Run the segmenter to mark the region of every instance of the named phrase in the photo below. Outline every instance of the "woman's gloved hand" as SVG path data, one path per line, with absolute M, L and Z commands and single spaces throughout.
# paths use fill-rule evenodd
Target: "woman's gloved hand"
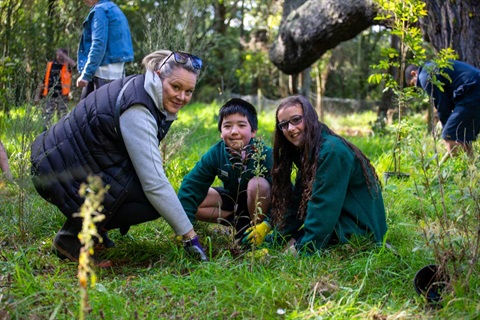
M 264 240 L 266 236 L 272 229 L 271 225 L 268 222 L 264 221 L 261 223 L 256 225 L 249 228 L 245 231 L 244 236 L 242 240 L 242 244 L 247 245 L 254 245 L 252 244 L 260 245 Z
M 190 239 L 183 242 L 185 250 L 192 256 L 197 259 L 201 261 L 208 261 L 208 259 L 202 246 L 200 243 L 198 235 L 195 235 L 194 237 Z

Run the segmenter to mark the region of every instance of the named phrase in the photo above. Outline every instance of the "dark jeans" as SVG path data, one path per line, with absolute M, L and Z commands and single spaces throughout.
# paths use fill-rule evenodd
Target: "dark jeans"
M 158 219 L 160 216 L 156 209 L 150 203 L 144 193 L 142 188 L 136 184 L 134 184 L 135 187 L 128 190 L 127 197 L 116 212 L 113 215 L 105 225 L 104 228 L 108 230 L 119 228 L 121 233 L 125 234 L 128 230 L 130 226 Z
M 114 80 L 110 80 L 102 79 L 97 77 L 93 77 L 92 81 L 89 82 L 87 86 L 82 89 L 82 94 L 81 92 L 80 100 L 84 99 L 89 94 L 95 90 L 108 83 L 113 81 Z
M 52 125 L 52 121 L 56 115 L 57 119 L 58 120 L 66 114 L 68 113 L 68 96 L 64 96 L 59 94 L 55 97 L 48 97 L 43 107 L 44 131 Z
M 144 193 L 139 180 L 135 178 L 128 188 L 125 199 L 119 207 L 106 222 L 102 221 L 97 224 L 97 228 L 103 230 L 120 229 L 122 235 L 126 234 L 131 226 L 157 219 L 161 216 L 148 200 Z M 76 236 L 81 229 L 82 223 L 82 218 L 68 218 L 61 230 L 61 233 Z

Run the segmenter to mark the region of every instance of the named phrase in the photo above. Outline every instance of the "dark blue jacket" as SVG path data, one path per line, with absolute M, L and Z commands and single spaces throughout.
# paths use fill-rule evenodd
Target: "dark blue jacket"
M 115 116 L 115 107 L 117 98 L 123 86 L 132 78 L 135 78 L 127 87 L 122 97 L 118 114 L 120 115 L 131 106 L 137 104 L 145 106 L 155 118 L 158 125 L 158 137 L 160 142 L 167 133 L 172 121 L 165 121 L 165 115 L 160 112 L 144 88 L 145 76 L 139 75 L 116 80 L 99 88 L 85 98 L 70 112 L 49 129 L 38 136 L 33 143 L 31 149 L 32 178 L 36 189 L 43 198 L 57 206 L 68 217 L 78 211 L 84 200 L 78 193 L 81 184 L 86 182 L 88 175 L 100 176 L 104 184 L 110 186 L 103 203 L 104 207 L 104 214 L 108 215 L 115 212 L 126 195 L 126 190 L 132 189 L 132 184 L 141 188 L 141 186 L 123 142 Z
M 438 70 L 431 70 L 436 75 L 437 79 L 443 83 L 443 92 L 436 86 L 432 86 L 429 77 L 429 73 L 428 69 L 433 66 L 431 62 L 427 63 L 418 70 L 417 85 L 424 89 L 434 99 L 434 103 L 439 119 L 443 125 L 445 125 L 453 110 L 457 106 L 469 108 L 476 108 L 480 110 L 480 70 L 466 63 L 455 60 L 451 60 L 453 69 L 446 68 L 441 71 L 446 74 L 451 78 L 449 79 L 439 74 Z

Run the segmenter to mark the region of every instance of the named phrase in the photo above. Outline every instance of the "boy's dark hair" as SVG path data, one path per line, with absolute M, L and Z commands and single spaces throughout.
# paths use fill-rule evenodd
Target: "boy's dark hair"
M 221 127 L 224 117 L 234 114 L 240 114 L 246 117 L 248 120 L 252 129 L 252 131 L 256 131 L 258 127 L 258 123 L 257 114 L 256 110 L 254 106 L 248 102 L 242 99 L 238 98 L 233 98 L 228 101 L 221 107 L 219 112 L 218 129 L 221 133 Z
M 411 64 L 407 66 L 405 70 L 405 81 L 407 84 L 407 85 L 412 81 L 413 77 L 414 76 L 410 73 L 413 71 L 417 71 L 419 68 L 418 66 Z

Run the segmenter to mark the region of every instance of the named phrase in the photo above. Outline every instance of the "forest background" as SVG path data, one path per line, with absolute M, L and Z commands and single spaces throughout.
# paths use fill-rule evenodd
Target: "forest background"
M 147 54 L 160 48 L 187 51 L 202 57 L 205 67 L 194 100 L 208 103 L 217 99 L 224 100 L 233 94 L 263 97 L 273 100 L 292 94 L 300 93 L 320 101 L 319 97 L 330 97 L 336 99 L 355 99 L 343 101 L 347 109 L 379 109 L 382 118 L 393 103 L 383 87 L 366 81 L 375 70 L 371 67 L 381 59 L 382 50 L 399 47 L 399 36 L 391 33 L 392 21 L 374 19 L 379 12 L 377 1 L 365 0 L 340 1 L 336 0 L 314 1 L 299 0 L 239 1 L 195 0 L 182 1 L 120 0 L 116 2 L 128 17 L 134 44 L 135 62 L 127 64 L 127 74 L 142 73 L 141 59 Z M 2 53 L 0 60 L 0 110 L 8 111 L 10 107 L 31 101 L 36 94 L 38 85 L 43 78 L 47 61 L 53 59 L 57 48 L 67 48 L 74 59 L 84 21 L 89 9 L 82 1 L 46 0 L 2 0 L 0 4 L 0 41 Z M 437 0 L 426 0 L 428 14 L 417 21 L 425 40 L 422 46 L 431 53 L 450 47 L 456 51 L 460 60 L 479 67 L 480 57 L 475 48 L 480 47 L 478 5 L 469 1 L 446 2 Z M 398 67 L 388 71 L 399 79 Z M 320 14 L 308 16 L 307 9 Z M 78 97 L 79 89 L 73 93 Z M 407 3 L 424 1 L 403 1 Z M 300 25 L 293 25 L 296 19 Z M 337 11 L 345 11 L 340 16 Z
M 372 251 L 359 241 L 307 259 L 299 259 L 279 251 L 238 252 L 226 230 L 203 226 L 199 231 L 208 249 L 212 263 L 199 264 L 185 257 L 162 219 L 133 229 L 128 238 L 112 234 L 119 247 L 102 254 L 116 262 L 113 270 L 98 270 L 97 285 L 89 291 L 90 314 L 91 319 L 180 318 L 370 318 L 374 319 L 405 318 L 476 318 L 480 315 L 479 297 L 480 197 L 476 185 L 479 180 L 477 156 L 472 159 L 462 157 L 443 164 L 438 161 L 443 149 L 425 117 L 432 109 L 427 96 L 403 96 L 396 51 L 401 51 L 401 35 L 411 34 L 392 23 L 378 21 L 363 28 L 350 27 L 352 34 L 340 37 L 342 30 L 332 33 L 340 39 L 351 37 L 348 41 L 337 41 L 319 49 L 322 53 L 309 67 L 286 74 L 272 63 L 271 52 L 280 35 L 285 33 L 286 12 L 309 2 L 330 7 L 335 2 L 358 9 L 353 14 L 361 15 L 371 11 L 354 6 L 360 3 L 367 8 L 371 1 L 179 1 L 117 0 L 130 22 L 135 50 L 135 62 L 127 64 L 127 74 L 144 72 L 140 62 L 147 53 L 161 48 L 188 51 L 201 57 L 206 64 L 192 103 L 184 110 L 162 147 L 167 173 L 175 188 L 195 162 L 218 137 L 215 127 L 215 115 L 222 102 L 235 95 L 249 98 L 260 110 L 261 136 L 269 141 L 274 120 L 273 109 L 280 98 L 296 93 L 306 94 L 316 106 L 325 122 L 359 146 L 371 159 L 383 181 L 389 228 L 388 239 L 395 247 L 384 246 Z M 81 1 L 39 0 L 2 0 L 0 4 L 2 57 L 0 63 L 0 136 L 9 154 L 15 179 L 14 184 L 0 181 L 0 204 L 4 222 L 0 229 L 0 318 L 78 318 L 81 304 L 76 283 L 77 266 L 59 261 L 50 254 L 51 239 L 63 222 L 63 215 L 36 194 L 31 185 L 28 168 L 29 144 L 42 127 L 39 107 L 32 102 L 44 74 L 46 61 L 52 59 L 57 48 L 66 47 L 74 58 L 81 31 L 81 25 L 89 10 Z M 423 40 L 414 49 L 431 59 L 442 49 L 453 47 L 460 58 L 477 66 L 480 55 L 464 49 L 466 41 L 473 49 L 478 38 L 458 31 L 466 29 L 478 35 L 478 6 L 468 1 L 447 2 L 426 0 L 429 13 L 422 19 L 442 21 L 440 28 L 424 28 Z M 437 264 L 449 280 L 441 283 L 445 298 L 437 304 L 414 292 L 412 280 L 416 272 L 426 264 Z M 424 3 L 416 0 L 389 1 L 401 5 Z M 385 73 L 376 81 L 368 81 L 372 74 L 379 74 L 379 64 Z M 80 95 L 77 89 L 71 103 L 72 108 Z M 321 21 L 336 20 L 333 14 Z M 469 39 L 455 42 L 456 36 Z M 436 37 L 453 41 L 433 41 Z
M 288 75 L 279 70 L 269 59 L 269 47 L 277 35 L 282 15 L 282 1 L 168 1 L 136 0 L 132 1 L 116 1 L 128 18 L 134 44 L 135 62 L 127 64 L 127 74 L 142 73 L 141 59 L 148 53 L 161 48 L 187 51 L 202 57 L 205 67 L 194 97 L 195 101 L 210 102 L 229 98 L 231 94 L 261 96 L 273 100 L 278 99 L 292 93 L 316 92 L 316 86 L 321 86 L 323 94 L 328 97 L 350 99 L 372 103 L 381 100 L 382 88 L 368 83 L 367 79 L 372 70 L 370 66 L 379 60 L 381 49 L 390 45 L 390 36 L 384 29 L 368 28 L 351 41 L 343 43 L 320 59 L 309 68 L 310 80 L 297 81 L 298 75 Z M 0 4 L 2 57 L 0 61 L 0 110 L 7 111 L 12 107 L 32 100 L 44 74 L 47 61 L 53 59 L 57 48 L 68 48 L 71 56 L 75 58 L 83 21 L 90 9 L 81 1 L 43 0 L 5 0 Z M 374 103 L 367 107 L 371 109 L 375 107 Z

